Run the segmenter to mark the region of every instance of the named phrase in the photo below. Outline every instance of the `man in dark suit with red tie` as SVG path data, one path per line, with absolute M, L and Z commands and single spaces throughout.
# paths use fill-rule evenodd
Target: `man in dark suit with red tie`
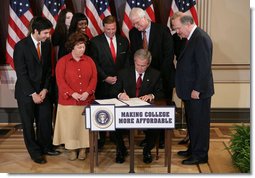
M 104 33 L 97 36 L 91 39 L 90 55 L 95 62 L 97 67 L 98 75 L 98 81 L 96 91 L 95 93 L 96 99 L 108 99 L 111 97 L 110 93 L 112 89 L 112 86 L 116 83 L 117 79 L 118 71 L 128 66 L 129 66 L 129 58 L 128 54 L 129 48 L 129 43 L 127 39 L 123 37 L 116 33 L 117 28 L 116 24 L 116 20 L 114 16 L 109 15 L 103 19 Z M 100 132 L 99 148 L 103 146 L 105 141 L 105 132 Z
M 46 163 L 44 154 L 51 155 L 58 155 L 60 152 L 53 150 L 52 139 L 52 104 L 50 101 L 48 92 L 50 87 L 51 79 L 51 45 L 48 39 L 50 36 L 50 31 L 52 27 L 52 23 L 47 19 L 43 17 L 35 17 L 32 26 L 32 34 L 17 43 L 14 50 L 14 62 L 17 78 L 15 89 L 15 97 L 17 101 L 21 119 L 25 144 L 30 156 L 34 162 L 41 164 Z M 34 121 L 36 125 L 36 129 L 34 129 Z
M 123 100 L 127 100 L 131 97 L 138 97 L 145 101 L 151 101 L 155 99 L 163 99 L 164 95 L 162 87 L 162 82 L 160 72 L 150 67 L 151 60 L 152 58 L 151 54 L 148 50 L 144 49 L 139 49 L 134 55 L 134 66 L 123 70 L 119 73 L 117 82 L 114 87 L 113 96 L 119 99 Z M 151 163 L 152 161 L 151 149 L 155 146 L 156 137 L 158 130 L 149 129 L 146 133 L 146 137 L 148 140 L 146 145 L 143 150 L 143 159 L 144 163 Z M 121 144 L 116 147 L 125 147 L 123 141 L 118 143 Z M 119 136 L 118 140 L 122 140 L 122 135 L 117 135 Z
M 173 40 L 169 28 L 166 26 L 152 22 L 147 18 L 144 10 L 140 8 L 133 8 L 130 13 L 129 17 L 134 27 L 130 30 L 129 34 L 130 42 L 130 50 L 131 52 L 130 59 L 133 64 L 133 56 L 135 52 L 139 49 L 144 48 L 148 49 L 150 51 L 152 56 L 151 67 L 160 71 L 163 82 L 163 88 L 165 96 L 168 100 L 172 100 L 172 95 L 174 86 L 175 72 L 175 67 L 173 62 L 174 58 L 174 53 Z M 146 35 L 146 43 L 144 40 L 144 32 Z
M 175 82 L 175 67 L 173 62 L 174 58 L 174 51 L 173 40 L 169 28 L 166 26 L 152 22 L 147 18 L 144 10 L 140 8 L 132 8 L 131 13 L 130 11 L 129 17 L 134 28 L 131 29 L 129 33 L 130 43 L 130 52 L 131 50 L 130 60 L 132 61 L 133 54 L 139 49 L 144 48 L 148 49 L 151 53 L 152 57 L 151 66 L 155 69 L 160 71 L 163 83 L 163 87 L 164 93 L 167 103 L 172 104 L 173 89 Z M 162 129 L 160 139 L 160 147 L 164 147 L 164 132 Z M 143 143 L 146 143 L 146 137 Z
M 190 143 L 186 151 L 179 151 L 177 154 L 188 158 L 184 160 L 183 159 L 182 164 L 189 165 L 207 163 L 208 159 L 210 128 L 210 116 L 211 98 L 214 93 L 214 89 L 212 71 L 211 67 L 212 63 L 212 53 L 213 48 L 211 39 L 207 33 L 200 28 L 196 26 L 192 17 L 188 15 L 180 13 L 176 13 L 172 18 L 172 22 L 173 28 L 181 38 L 187 38 L 188 41 L 185 47 L 180 54 L 178 59 L 176 71 L 176 90 L 178 97 L 183 100 L 188 124 L 188 130 L 190 139 Z

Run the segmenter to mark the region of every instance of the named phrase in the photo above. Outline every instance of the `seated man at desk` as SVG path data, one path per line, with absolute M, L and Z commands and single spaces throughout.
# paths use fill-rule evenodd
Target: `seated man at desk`
M 143 100 L 149 102 L 155 99 L 160 99 L 164 97 L 162 86 L 162 82 L 160 76 L 160 72 L 156 70 L 149 67 L 152 58 L 151 54 L 148 50 L 140 49 L 135 52 L 134 57 L 134 63 L 135 65 L 129 68 L 123 70 L 119 72 L 118 79 L 113 89 L 113 97 L 116 97 L 121 100 L 127 100 L 133 97 L 138 97 Z M 144 147 L 143 152 L 143 163 L 152 163 L 151 149 L 155 146 L 156 139 L 158 134 L 158 130 L 146 130 L 145 133 L 146 140 L 148 140 L 148 144 Z M 124 144 L 122 135 L 121 130 L 117 130 L 116 132 L 116 163 L 123 163 L 127 154 L 127 150 Z

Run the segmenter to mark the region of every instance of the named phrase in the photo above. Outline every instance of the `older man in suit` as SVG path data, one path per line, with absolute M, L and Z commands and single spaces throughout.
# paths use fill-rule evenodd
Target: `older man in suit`
M 210 114 L 211 98 L 214 93 L 213 79 L 211 66 L 212 62 L 212 54 L 213 48 L 211 39 L 208 34 L 195 25 L 193 18 L 189 15 L 177 13 L 172 17 L 172 24 L 174 29 L 181 38 L 187 38 L 187 44 L 179 56 L 176 71 L 176 89 L 178 97 L 182 99 L 184 103 L 188 125 L 188 130 L 190 138 L 190 143 L 187 151 L 179 151 L 178 155 L 189 158 L 182 161 L 182 164 L 189 165 L 196 164 L 207 163 L 208 159 L 210 122 Z
M 160 76 L 160 72 L 150 67 L 151 60 L 152 58 L 151 54 L 148 50 L 144 49 L 139 49 L 134 55 L 134 62 L 135 66 L 123 70 L 119 73 L 117 82 L 115 85 L 113 92 L 113 96 L 117 97 L 122 100 L 127 100 L 131 97 L 138 97 L 145 101 L 151 101 L 155 99 L 161 99 L 164 95 L 162 87 L 162 81 Z M 156 137 L 158 130 L 152 130 L 148 129 L 146 133 L 146 137 L 148 140 L 146 145 L 143 150 L 143 159 L 144 163 L 152 163 L 151 149 L 155 146 Z M 117 147 L 122 148 L 126 148 L 122 140 L 122 135 L 119 134 L 118 137 L 119 142 L 117 142 Z M 124 163 L 124 157 L 123 160 Z
M 133 63 L 133 56 L 135 52 L 139 49 L 146 48 L 151 52 L 152 57 L 151 66 L 155 69 L 160 71 L 163 82 L 163 87 L 165 96 L 168 100 L 172 100 L 172 94 L 174 86 L 175 72 L 175 67 L 173 62 L 174 58 L 174 53 L 173 40 L 170 31 L 168 27 L 161 24 L 154 23 L 149 20 L 146 16 L 146 14 L 144 10 L 140 8 L 133 8 L 130 13 L 129 17 L 132 23 L 135 28 L 132 28 L 129 33 L 130 43 L 131 58 L 130 59 Z
M 103 19 L 104 33 L 97 36 L 91 39 L 90 55 L 95 62 L 97 67 L 98 75 L 98 81 L 95 95 L 97 99 L 108 99 L 111 97 L 110 93 L 112 89 L 112 86 L 116 83 L 117 79 L 118 72 L 125 67 L 129 66 L 128 55 L 129 47 L 129 43 L 127 39 L 123 37 L 116 33 L 117 29 L 116 23 L 116 19 L 113 15 L 109 15 Z M 99 148 L 103 146 L 105 142 L 105 132 L 100 132 Z
M 170 31 L 168 27 L 161 24 L 154 23 L 149 20 L 146 16 L 146 14 L 144 10 L 140 8 L 132 8 L 131 13 L 130 11 L 129 17 L 134 27 L 129 31 L 131 58 L 133 55 L 138 49 L 145 48 L 151 52 L 152 56 L 151 67 L 160 71 L 163 83 L 163 88 L 165 96 L 167 103 L 172 104 L 172 100 L 173 90 L 175 82 L 175 67 L 173 62 L 174 58 L 174 51 L 173 40 Z M 161 129 L 160 143 L 160 147 L 163 147 L 164 139 L 164 133 Z M 147 141 L 146 137 L 144 141 L 141 145 Z M 130 59 L 133 63 L 132 58 Z
M 17 43 L 14 50 L 14 63 L 17 76 L 17 80 L 15 88 L 15 97 L 17 101 L 21 119 L 25 144 L 30 156 L 34 162 L 41 164 L 46 163 L 46 161 L 43 155 L 45 154 L 50 155 L 57 155 L 60 153 L 54 150 L 52 144 L 52 104 L 50 101 L 48 93 L 51 81 L 51 46 L 48 40 L 52 26 L 52 23 L 47 19 L 43 17 L 36 17 L 32 24 L 32 34 Z M 36 124 L 36 128 L 34 131 L 34 121 Z

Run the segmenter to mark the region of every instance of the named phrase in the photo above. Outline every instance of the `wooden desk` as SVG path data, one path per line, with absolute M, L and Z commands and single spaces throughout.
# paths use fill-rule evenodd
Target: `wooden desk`
M 96 166 L 98 166 L 98 147 L 97 142 L 98 132 L 92 131 L 90 130 L 89 134 L 90 140 L 90 172 L 93 173 L 94 173 L 94 165 L 95 165 L 94 161 L 95 157 L 94 153 L 96 153 Z M 167 172 L 170 173 L 171 173 L 171 159 L 172 141 L 172 129 L 165 129 L 165 162 L 164 166 L 166 167 L 167 165 Z M 134 150 L 135 152 L 134 145 L 134 130 L 137 130 L 135 129 L 130 129 L 130 168 L 129 173 L 135 173 L 134 168 Z M 151 104 L 155 104 L 157 106 L 166 106 L 166 102 L 165 100 L 161 100 L 159 101 L 155 101 Z M 158 144 L 157 147 L 157 153 L 155 154 L 158 154 Z

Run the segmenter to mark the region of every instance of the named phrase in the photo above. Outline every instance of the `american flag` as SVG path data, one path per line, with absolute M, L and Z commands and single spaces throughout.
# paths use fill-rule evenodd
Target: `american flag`
M 147 15 L 151 21 L 155 22 L 155 17 L 153 5 L 153 1 L 151 0 L 127 0 L 125 7 L 124 18 L 123 17 L 122 31 L 122 35 L 126 36 L 128 39 L 129 35 L 128 34 L 129 32 L 133 27 L 131 22 L 129 18 L 129 14 L 132 8 L 137 7 L 139 7 L 146 11 Z
M 51 32 L 52 34 L 54 30 L 55 29 L 58 17 L 59 14 L 61 10 L 66 8 L 65 5 L 65 0 L 44 0 L 44 3 L 42 12 L 42 16 L 43 16 L 47 18 L 51 21 L 53 25 L 53 28 Z M 52 63 L 52 74 L 54 77 L 55 71 L 55 49 L 52 49 L 51 59 Z
M 86 0 L 84 12 L 88 19 L 88 27 L 86 33 L 89 37 L 90 38 L 91 38 L 100 34 L 103 32 L 103 28 L 102 21 L 106 16 L 111 15 L 110 7 L 109 5 L 109 1 L 107 0 Z
M 187 14 L 191 15 L 193 18 L 195 23 L 198 25 L 198 19 L 196 5 L 196 0 L 172 0 L 172 3 L 169 16 L 168 21 L 168 23 L 167 23 L 170 29 L 170 17 L 172 17 L 174 13 L 179 11 L 184 12 Z M 176 33 L 172 31 L 170 31 L 173 33 Z
M 33 17 L 32 11 L 30 7 L 29 0 L 10 0 L 10 4 L 9 8 L 10 14 L 8 26 L 8 34 L 6 44 L 6 61 L 8 65 L 9 63 L 14 70 L 13 55 L 14 47 L 16 43 L 28 35 L 28 28 L 30 21 Z
M 61 10 L 65 8 L 65 0 L 44 0 L 43 10 L 42 11 L 42 15 L 47 18 L 52 22 L 53 26 L 54 30 L 55 29 L 58 16 Z

